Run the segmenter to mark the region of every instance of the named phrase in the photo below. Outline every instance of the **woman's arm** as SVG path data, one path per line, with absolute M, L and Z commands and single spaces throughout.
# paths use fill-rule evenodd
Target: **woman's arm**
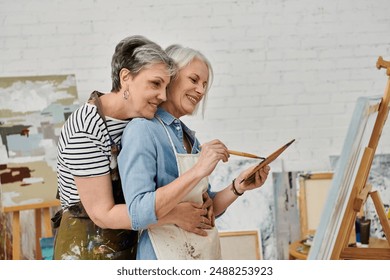
M 227 162 L 229 155 L 226 146 L 218 140 L 214 140 L 202 145 L 202 149 L 198 161 L 193 167 L 169 184 L 156 190 L 156 211 L 157 217 L 162 217 L 170 211 L 192 190 L 194 186 L 200 182 L 200 180 L 210 175 L 215 168 L 219 161 Z
M 204 144 L 198 161 L 194 167 L 164 186 L 158 187 L 156 183 L 158 171 L 157 164 L 158 160 L 158 156 L 163 156 L 162 154 L 158 155 L 158 143 L 164 135 L 156 135 L 160 133 L 152 130 L 157 128 L 146 120 L 134 119 L 126 128 L 122 137 L 122 150 L 118 158 L 118 164 L 122 181 L 122 185 L 132 221 L 132 225 L 134 229 L 146 228 L 163 218 L 174 209 L 191 190 L 199 183 L 201 179 L 209 175 L 214 169 L 216 165 L 220 160 L 227 161 L 229 155 L 225 146 L 220 141 L 216 140 Z M 173 176 L 168 174 L 158 174 L 161 176 Z M 143 212 L 138 210 L 143 208 Z M 159 153 L 165 152 L 160 150 Z
M 101 228 L 120 229 L 131 229 L 131 223 L 127 209 L 126 204 L 114 204 L 110 175 L 95 177 L 76 177 L 75 181 L 79 191 L 80 198 L 85 209 L 92 221 Z M 203 229 L 211 228 L 209 220 L 201 217 L 207 215 L 207 208 L 211 206 L 210 200 L 206 196 L 207 201 L 203 204 L 189 203 L 180 203 L 169 213 L 162 219 L 158 220 L 158 225 L 169 224 L 175 224 L 185 230 L 204 236 L 208 234 Z M 99 185 L 99 188 L 90 187 Z M 198 225 L 203 224 L 201 229 Z
M 131 229 L 131 224 L 130 219 L 127 211 L 126 204 L 115 204 L 113 196 L 111 178 L 110 174 L 94 177 L 75 177 L 75 182 L 79 193 L 80 199 L 86 211 L 93 222 L 101 228 L 120 229 Z

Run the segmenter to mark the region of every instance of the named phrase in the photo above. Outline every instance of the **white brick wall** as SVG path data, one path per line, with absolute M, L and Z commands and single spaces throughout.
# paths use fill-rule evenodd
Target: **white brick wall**
M 196 130 L 202 142 L 218 137 L 232 149 L 262 154 L 266 154 L 294 137 L 297 141 L 283 156 L 285 169 L 290 170 L 326 170 L 330 168 L 329 157 L 340 153 L 356 101 L 359 96 L 383 95 L 387 79 L 384 71 L 378 71 L 375 66 L 378 55 L 390 60 L 390 6 L 388 0 L 360 0 L 326 1 L 297 0 L 293 1 L 275 0 L 242 1 L 230 0 L 167 0 L 163 1 L 99 0 L 16 0 L 0 0 L 0 76 L 50 75 L 76 73 L 80 99 L 84 101 L 92 90 L 108 91 L 111 85 L 110 76 L 110 59 L 116 43 L 125 36 L 133 34 L 142 34 L 159 43 L 164 47 L 172 43 L 178 43 L 200 49 L 208 56 L 214 66 L 215 82 L 209 97 L 205 118 L 197 117 L 185 118 L 190 126 Z M 390 124 L 386 124 L 377 153 L 390 153 Z

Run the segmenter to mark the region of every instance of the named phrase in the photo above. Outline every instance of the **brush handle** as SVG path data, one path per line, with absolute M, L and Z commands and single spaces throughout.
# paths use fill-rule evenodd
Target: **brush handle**
M 233 155 L 245 157 L 259 159 L 264 159 L 266 158 L 262 157 L 252 154 L 238 151 L 230 150 L 228 150 L 228 153 L 231 155 Z

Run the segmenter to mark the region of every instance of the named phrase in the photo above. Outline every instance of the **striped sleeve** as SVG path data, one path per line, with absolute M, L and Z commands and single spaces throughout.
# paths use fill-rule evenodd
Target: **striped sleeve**
M 107 135 L 107 131 L 104 126 L 102 120 L 95 110 L 91 110 L 91 106 L 86 106 L 72 115 L 71 125 L 67 127 L 67 131 L 65 133 L 66 142 L 62 148 L 61 153 L 61 157 L 64 164 L 73 176 L 90 177 L 104 175 L 109 173 L 109 155 L 110 149 L 106 140 Z
M 63 152 L 63 159 L 66 164 L 73 175 L 82 177 L 89 176 L 97 176 L 104 175 L 109 173 L 109 159 L 107 155 L 105 155 L 100 143 L 96 143 L 98 142 L 89 134 L 80 132 L 75 134 L 70 138 L 67 146 Z

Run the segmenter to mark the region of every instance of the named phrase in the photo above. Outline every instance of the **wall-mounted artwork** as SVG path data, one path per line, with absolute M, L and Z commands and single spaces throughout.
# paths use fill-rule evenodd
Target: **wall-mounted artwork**
M 59 75 L 57 76 L 13 77 L 6 77 L 0 78 L 0 181 L 1 185 L 0 200 L 2 210 L 8 207 L 37 203 L 55 199 L 57 184 L 55 171 L 56 167 L 56 150 L 57 140 L 62 126 L 67 117 L 78 107 L 76 80 L 74 75 Z M 6 216 L 2 211 L 0 218 L 0 235 L 3 240 L 10 240 L 8 220 Z M 34 258 L 30 253 L 31 249 L 28 245 L 24 245 L 25 258 Z M 29 222 L 34 229 L 32 219 L 21 216 L 22 227 Z M 0 245 L 0 252 L 8 252 L 8 249 L 1 248 L 7 245 L 5 241 Z M 23 234 L 34 236 L 31 230 L 26 231 L 22 229 Z M 26 236 L 22 236 L 22 241 L 33 239 Z M 8 253 L 3 253 L 2 258 L 9 258 Z

